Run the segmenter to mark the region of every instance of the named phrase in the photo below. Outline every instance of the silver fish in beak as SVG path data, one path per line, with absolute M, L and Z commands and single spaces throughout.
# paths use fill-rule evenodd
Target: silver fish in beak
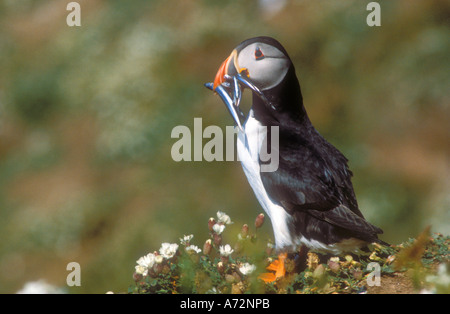
M 222 81 L 218 85 L 214 86 L 214 83 L 204 83 L 205 87 L 215 92 L 219 95 L 226 106 L 233 119 L 240 131 L 244 131 L 242 125 L 241 118 L 245 121 L 246 117 L 242 112 L 239 107 L 242 96 L 242 88 L 248 88 L 262 99 L 265 103 L 269 104 L 269 102 L 264 95 L 248 78 L 244 76 L 240 73 L 232 76 L 224 73 Z
M 208 89 L 212 90 L 218 94 L 226 106 L 233 119 L 240 131 L 244 131 L 239 117 L 244 116 L 238 107 L 239 105 L 242 93 L 238 84 L 238 88 L 231 91 L 232 96 L 230 96 L 230 92 L 227 91 L 227 87 L 224 86 L 224 84 L 218 85 L 214 90 L 213 83 L 206 83 L 205 85 Z

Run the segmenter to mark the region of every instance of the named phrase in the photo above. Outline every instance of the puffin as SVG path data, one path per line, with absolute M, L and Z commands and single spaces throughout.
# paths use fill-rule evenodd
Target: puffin
M 284 47 L 274 37 L 260 36 L 245 40 L 237 46 L 220 66 L 213 82 L 204 84 L 210 89 L 219 94 L 229 110 L 238 129 L 237 136 L 237 152 L 244 172 L 257 199 L 271 221 L 278 259 L 266 268 L 272 272 L 261 275 L 261 279 L 267 282 L 272 282 L 285 275 L 285 260 L 289 254 L 305 249 L 322 254 L 337 256 L 350 253 L 359 254 L 371 243 L 388 244 L 377 237 L 384 232 L 366 220 L 358 206 L 351 179 L 353 175 L 348 165 L 348 159 L 319 133 L 312 124 L 305 109 L 300 86 L 293 63 Z M 252 90 L 252 105 L 246 117 L 240 109 L 241 92 L 246 89 Z M 267 166 L 267 150 L 272 155 L 277 157 L 277 163 L 272 167 Z

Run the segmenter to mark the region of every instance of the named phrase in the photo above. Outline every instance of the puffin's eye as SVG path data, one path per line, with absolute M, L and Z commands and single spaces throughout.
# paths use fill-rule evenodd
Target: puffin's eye
M 255 54 L 255 59 L 258 60 L 263 59 L 265 57 L 263 53 L 259 47 L 257 49 L 256 47 Z

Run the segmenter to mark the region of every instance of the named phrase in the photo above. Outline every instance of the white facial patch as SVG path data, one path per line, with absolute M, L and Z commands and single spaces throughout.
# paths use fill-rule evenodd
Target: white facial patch
M 237 62 L 240 68 L 247 68 L 251 80 L 262 90 L 266 90 L 275 87 L 283 80 L 287 73 L 290 65 L 289 59 L 279 50 L 273 46 L 262 43 L 253 43 L 243 49 L 238 55 Z M 255 52 L 260 50 L 263 55 L 263 58 L 255 58 Z

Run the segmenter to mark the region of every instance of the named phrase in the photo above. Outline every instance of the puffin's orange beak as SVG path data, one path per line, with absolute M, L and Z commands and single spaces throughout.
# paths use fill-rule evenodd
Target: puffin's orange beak
M 227 72 L 228 65 L 231 58 L 231 54 L 221 65 L 215 77 L 213 87 L 214 90 L 221 84 L 224 82 L 224 77 Z
M 213 90 L 214 90 L 221 84 L 225 81 L 225 75 L 227 75 L 230 62 L 234 62 L 233 63 L 237 71 L 239 69 L 237 65 L 236 56 L 237 56 L 237 52 L 238 51 L 234 50 L 233 51 L 230 55 L 221 65 L 215 77 L 213 85 Z

